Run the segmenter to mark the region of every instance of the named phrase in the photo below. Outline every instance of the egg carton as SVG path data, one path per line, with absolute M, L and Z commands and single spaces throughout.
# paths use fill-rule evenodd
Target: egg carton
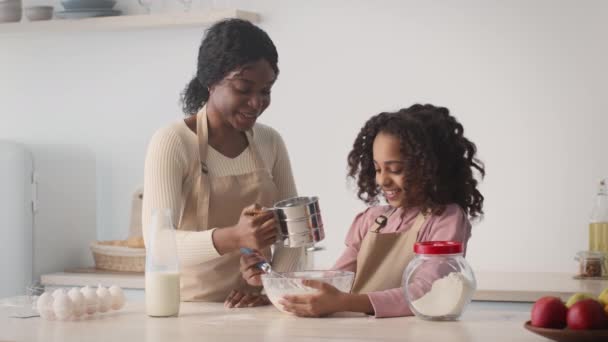
M 96 289 L 88 286 L 81 288 L 73 288 L 66 292 L 62 289 L 58 289 L 51 292 L 42 290 L 38 288 L 28 288 L 31 297 L 32 309 L 39 314 L 41 318 L 48 320 L 56 320 L 61 321 L 82 319 L 114 310 L 120 310 L 126 302 L 124 294 L 121 288 L 117 286 L 111 286 L 109 289 L 99 285 Z

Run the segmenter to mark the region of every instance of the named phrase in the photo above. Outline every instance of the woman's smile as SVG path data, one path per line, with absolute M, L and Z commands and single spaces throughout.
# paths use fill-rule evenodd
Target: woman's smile
M 237 121 L 238 120 L 239 121 L 241 125 L 249 127 L 253 126 L 257 119 L 258 115 L 254 114 L 248 114 L 240 112 L 236 114 Z

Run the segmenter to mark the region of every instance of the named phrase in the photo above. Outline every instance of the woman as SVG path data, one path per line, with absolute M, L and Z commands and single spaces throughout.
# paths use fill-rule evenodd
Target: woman
M 264 296 L 259 295 L 259 289 L 246 285 L 239 273 L 239 247 L 250 247 L 270 257 L 270 247 L 276 240 L 276 222 L 272 213 L 257 213 L 260 206 L 271 206 L 279 200 L 297 195 L 287 151 L 280 135 L 270 127 L 257 123 L 257 119 L 270 104 L 271 89 L 278 76 L 278 54 L 272 41 L 264 31 L 247 21 L 232 19 L 219 22 L 208 29 L 199 49 L 197 73 L 182 94 L 183 109 L 187 117 L 157 131 L 150 141 L 145 163 L 144 196 L 142 216 L 144 238 L 153 208 L 170 208 L 176 225 L 182 301 L 224 301 L 228 307 L 254 306 L 268 303 Z M 277 247 L 272 260 L 274 270 L 287 271 L 296 269 L 303 250 Z

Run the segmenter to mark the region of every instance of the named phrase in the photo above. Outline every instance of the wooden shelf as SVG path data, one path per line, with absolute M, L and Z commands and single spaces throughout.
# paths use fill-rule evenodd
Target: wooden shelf
M 0 24 L 0 34 L 15 34 L 33 32 L 72 32 L 95 31 L 109 31 L 139 29 L 171 28 L 204 26 L 225 18 L 238 18 L 248 20 L 252 22 L 259 22 L 260 18 L 259 14 L 252 12 L 235 9 L 217 9 L 219 10 L 200 11 L 196 11 L 185 13 L 171 13 L 140 15 L 127 15 L 69 20 L 70 19 L 55 19 L 47 21 L 12 23 L 4 23 Z

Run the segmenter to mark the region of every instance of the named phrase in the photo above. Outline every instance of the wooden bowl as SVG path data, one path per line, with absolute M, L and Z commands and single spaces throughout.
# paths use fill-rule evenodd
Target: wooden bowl
M 574 330 L 566 328 L 564 329 L 559 329 L 543 328 L 532 326 L 530 321 L 527 321 L 524 325 L 525 329 L 549 339 L 560 342 L 585 342 L 608 341 L 608 329 L 594 330 Z

